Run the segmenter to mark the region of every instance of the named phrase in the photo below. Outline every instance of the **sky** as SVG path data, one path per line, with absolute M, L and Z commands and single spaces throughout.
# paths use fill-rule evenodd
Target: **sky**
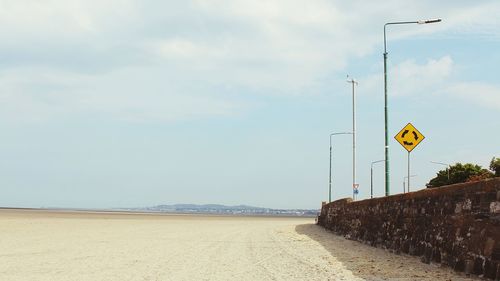
M 370 198 L 370 162 L 384 159 L 383 25 L 387 22 L 442 18 L 442 23 L 400 25 L 387 27 L 388 82 L 391 194 L 403 193 L 403 179 L 407 172 L 407 153 L 392 137 L 410 121 L 426 138 L 411 154 L 411 190 L 421 189 L 443 167 L 429 162 L 471 162 L 487 167 L 493 156 L 500 157 L 500 80 L 500 1 L 367 1 L 285 0 L 263 1 L 238 0 L 134 1 L 72 0 L 56 1 L 0 0 L 0 206 L 19 207 L 103 208 L 137 207 L 179 203 L 243 204 L 274 208 L 318 208 L 328 199 L 329 133 L 352 131 L 352 89 L 346 76 L 356 78 L 357 166 L 358 199 Z M 333 200 L 352 195 L 352 136 L 342 135 L 333 137 Z M 374 196 L 384 196 L 384 164 L 374 164 Z

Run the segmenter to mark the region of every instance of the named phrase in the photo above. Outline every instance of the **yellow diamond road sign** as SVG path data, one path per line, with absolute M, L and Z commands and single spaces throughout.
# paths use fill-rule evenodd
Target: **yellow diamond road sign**
M 409 152 L 411 152 L 425 137 L 410 123 L 408 123 L 394 138 Z

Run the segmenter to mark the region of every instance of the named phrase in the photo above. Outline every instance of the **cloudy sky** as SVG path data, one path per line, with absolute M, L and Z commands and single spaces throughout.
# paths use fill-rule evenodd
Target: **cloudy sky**
M 472 162 L 487 166 L 493 156 L 500 156 L 500 75 L 500 3 L 496 1 L 304 1 L 292 0 L 258 1 L 241 0 L 131 1 L 74 0 L 56 1 L 0 0 L 0 178 L 0 206 L 33 207 L 131 207 L 176 203 L 246 204 L 278 208 L 318 208 L 328 194 L 328 150 L 330 133 L 352 130 L 351 89 L 346 80 L 347 74 L 357 79 L 358 171 L 361 198 L 369 197 L 370 162 L 384 158 L 383 77 L 383 26 L 385 22 L 443 18 L 440 24 L 389 26 L 388 34 L 389 125 L 392 193 L 402 192 L 403 178 L 406 174 L 406 152 L 392 137 L 410 121 L 427 137 L 412 153 L 412 189 L 420 189 L 441 167 L 430 162 Z M 351 195 L 351 138 L 347 136 L 334 137 L 334 199 Z M 375 166 L 375 196 L 383 195 L 383 163 Z

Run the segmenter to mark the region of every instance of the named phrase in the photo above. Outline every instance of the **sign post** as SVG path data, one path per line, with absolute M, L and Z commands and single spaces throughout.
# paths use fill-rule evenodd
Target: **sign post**
M 408 192 L 410 192 L 410 153 L 408 150 L 407 164 L 407 168 L 408 184 Z
M 418 131 L 410 122 L 394 137 L 408 152 L 407 164 L 408 170 L 408 185 L 407 190 L 410 191 L 410 154 L 413 149 L 426 137 Z

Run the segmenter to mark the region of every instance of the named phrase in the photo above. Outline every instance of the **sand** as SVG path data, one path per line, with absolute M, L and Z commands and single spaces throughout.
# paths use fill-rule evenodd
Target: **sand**
M 18 210 L 5 210 L 0 210 L 0 281 L 81 280 L 139 280 L 143 281 L 154 280 L 473 280 L 457 274 L 446 268 L 421 263 L 418 258 L 394 254 L 337 236 L 315 225 L 312 218 L 194 216 L 188 215 L 132 214 Z

